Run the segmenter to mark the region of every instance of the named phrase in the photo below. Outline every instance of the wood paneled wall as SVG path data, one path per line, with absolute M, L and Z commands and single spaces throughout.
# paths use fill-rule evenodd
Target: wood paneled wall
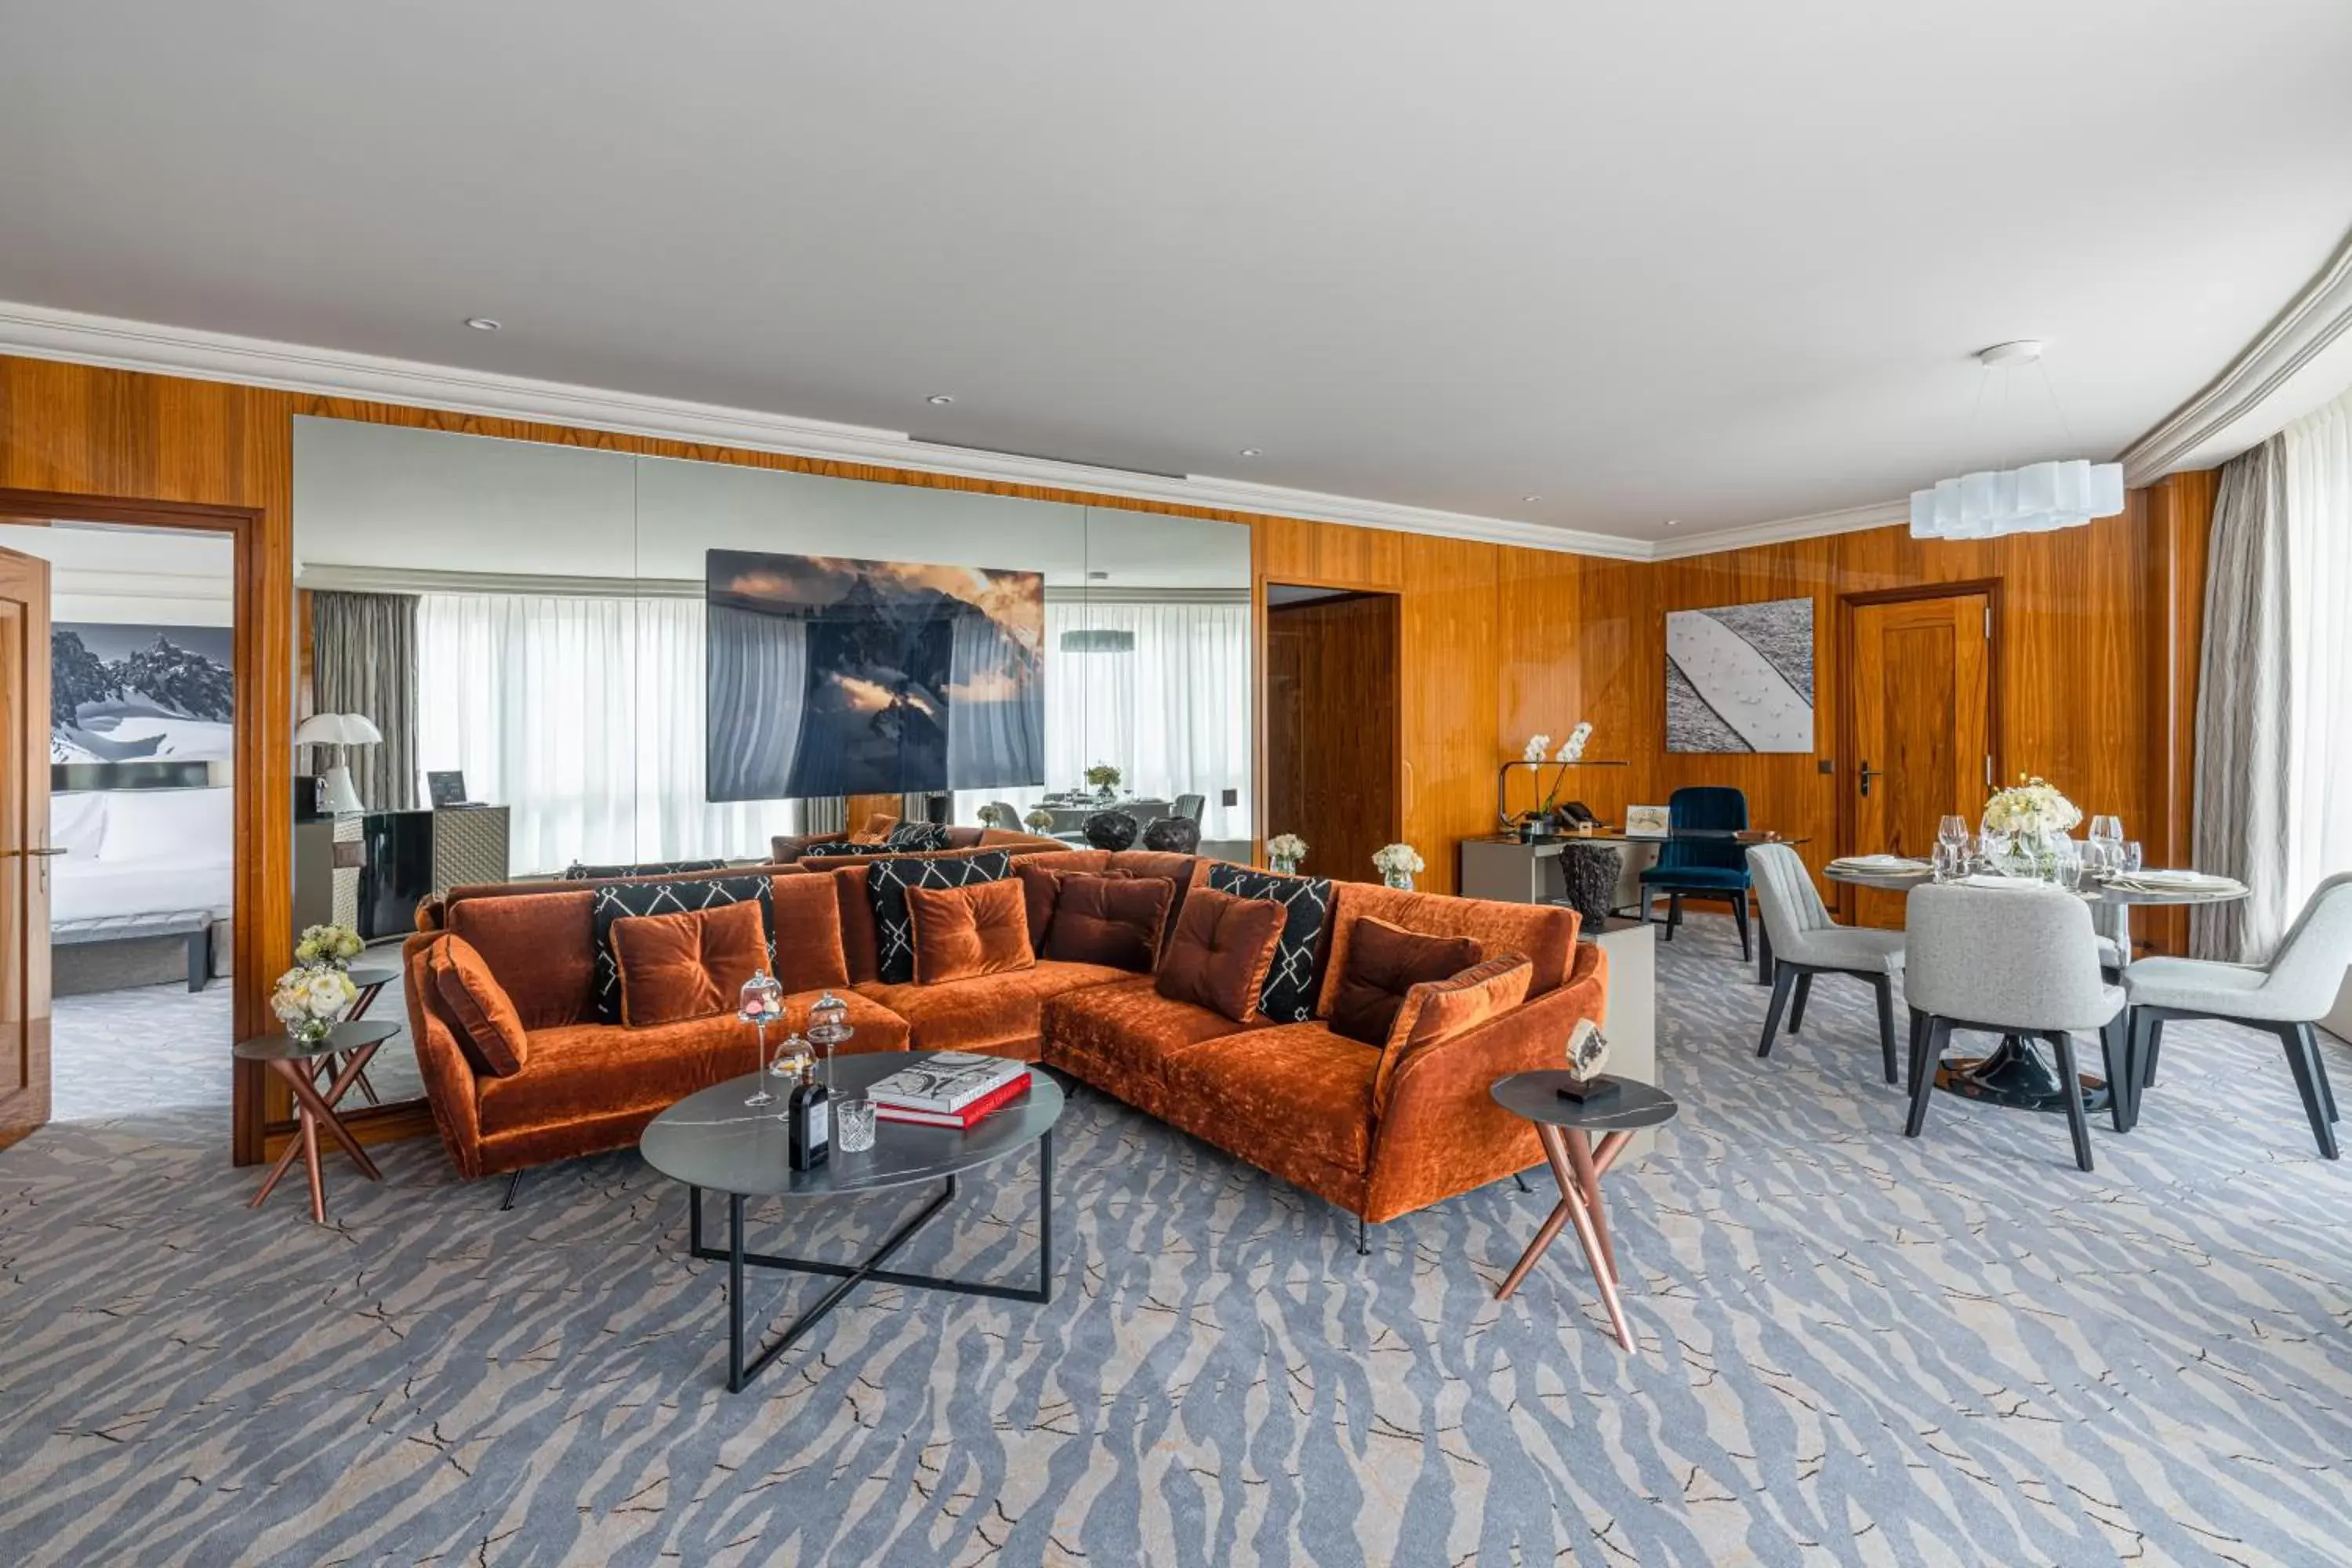
M 1267 610 L 1266 667 L 1260 686 L 1267 714 L 1264 770 L 1268 784 L 1258 826 L 1261 840 L 1286 832 L 1304 837 L 1318 871 L 1344 880 L 1377 880 L 1370 858 L 1399 834 L 1402 816 L 1395 787 L 1400 712 L 1401 628 L 1398 599 L 1390 595 L 1360 593 Z

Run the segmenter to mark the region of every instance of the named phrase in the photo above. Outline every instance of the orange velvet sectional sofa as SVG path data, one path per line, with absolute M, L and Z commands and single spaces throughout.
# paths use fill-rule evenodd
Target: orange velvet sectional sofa
M 1574 912 L 1337 883 L 1321 934 L 1322 980 L 1312 1018 L 1276 1024 L 1244 1003 L 1245 1020 L 1165 994 L 1153 972 L 1045 955 L 1070 944 L 1050 932 L 1058 898 L 1104 892 L 1103 879 L 1167 882 L 1166 916 L 1148 945 L 1124 953 L 1158 970 L 1202 960 L 1202 932 L 1250 900 L 1190 896 L 1207 883 L 1212 863 L 1193 856 L 1073 849 L 1051 842 L 1006 845 L 1031 939 L 1016 968 L 935 983 L 882 980 L 878 930 L 866 882 L 880 859 L 964 859 L 982 850 L 824 858 L 655 879 L 686 892 L 707 878 L 761 877 L 778 977 L 793 1023 L 827 988 L 846 1000 L 856 1037 L 845 1050 L 950 1049 L 1039 1060 L 1373 1222 L 1384 1221 L 1542 1163 L 1533 1126 L 1494 1105 L 1488 1086 L 1507 1073 L 1560 1063 L 1576 1020 L 1601 1015 L 1607 966 L 1599 948 L 1578 941 Z M 754 1068 L 755 1037 L 731 1012 L 633 1026 L 599 1016 L 596 898 L 620 880 L 461 887 L 423 907 L 404 951 L 411 1028 L 436 1121 L 457 1168 L 475 1177 L 631 1146 L 652 1116 L 689 1093 Z M 1412 987 L 1398 1033 L 1384 1047 L 1341 1035 L 1330 1024 L 1354 940 L 1408 941 L 1454 937 L 1486 961 L 1448 984 Z

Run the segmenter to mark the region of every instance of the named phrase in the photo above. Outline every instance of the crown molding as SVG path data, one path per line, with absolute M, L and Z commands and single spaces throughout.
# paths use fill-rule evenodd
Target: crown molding
M 1910 513 L 1908 500 L 1886 501 L 1757 523 L 1704 534 L 1653 542 L 1650 560 L 1682 559 L 1747 548 L 1864 531 L 1893 525 L 1908 525 Z
M 1628 560 L 1649 559 L 1645 542 L 1537 524 L 1302 490 L 1202 475 L 1166 476 L 921 441 L 907 433 L 299 345 L 0 301 L 0 353 L 471 415 L 1057 489 L 1216 510 L 1246 511 Z
M 2325 265 L 2284 309 L 2212 381 L 2126 449 L 2120 457 L 2127 487 L 2142 487 L 2180 468 L 2190 456 L 2237 424 L 2254 416 L 2267 400 L 2280 394 L 2293 378 L 2352 329 L 2352 234 L 2348 234 Z M 2290 421 L 2283 416 L 2261 432 L 2263 438 Z
M 702 578 L 685 579 L 478 573 L 424 568 L 369 566 L 321 563 L 302 564 L 294 580 L 297 590 L 382 594 L 464 594 L 580 598 L 704 600 L 708 585 Z M 1247 587 L 1206 588 L 1046 584 L 1042 595 L 1047 604 L 1108 605 L 1247 605 L 1252 600 Z

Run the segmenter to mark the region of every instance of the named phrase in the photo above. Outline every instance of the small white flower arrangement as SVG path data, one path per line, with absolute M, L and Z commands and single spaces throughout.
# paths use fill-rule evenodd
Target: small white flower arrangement
M 1426 868 L 1423 858 L 1410 844 L 1392 843 L 1382 847 L 1372 858 L 1372 864 L 1382 875 L 1385 883 L 1392 888 L 1411 889 L 1413 878 Z
M 1523 749 L 1522 761 L 1531 763 L 1540 763 L 1547 759 L 1551 739 L 1548 733 L 1538 733 L 1529 737 Z
M 1055 818 L 1041 807 L 1029 812 L 1024 821 L 1028 827 L 1039 833 L 1048 832 L 1054 826 Z
M 1987 803 L 1980 821 L 1983 830 L 2018 837 L 2042 837 L 2065 834 L 2082 821 L 2084 814 L 2055 787 L 2038 777 L 2021 774 L 2020 783 L 1995 793 Z
M 1284 873 L 1295 872 L 1308 852 L 1309 846 L 1296 834 L 1285 832 L 1266 840 L 1265 850 L 1274 870 Z
M 358 989 L 345 970 L 332 965 L 298 965 L 278 977 L 270 1000 L 271 1010 L 285 1026 L 289 1037 L 310 1043 L 324 1038 L 357 1000 Z
M 305 968 L 317 967 L 343 968 L 364 951 L 364 942 L 352 928 L 332 924 L 318 924 L 305 928 L 299 938 L 294 955 L 298 965 Z
M 1120 769 L 1115 765 L 1102 763 L 1098 763 L 1086 769 L 1083 775 L 1086 783 L 1100 790 L 1116 789 L 1121 782 L 1123 776 Z

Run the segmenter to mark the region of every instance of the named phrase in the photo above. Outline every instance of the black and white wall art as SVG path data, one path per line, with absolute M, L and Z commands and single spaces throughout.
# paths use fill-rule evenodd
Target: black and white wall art
M 1044 579 L 1039 574 L 957 566 L 714 550 L 707 552 L 707 797 L 713 802 L 1030 785 L 1044 781 Z
M 51 761 L 68 764 L 213 762 L 234 757 L 233 633 L 227 626 L 58 622 L 51 629 Z
M 1670 612 L 1666 617 L 1666 733 L 1669 752 L 1811 752 L 1814 749 L 1814 603 L 1811 596 L 1731 606 Z

